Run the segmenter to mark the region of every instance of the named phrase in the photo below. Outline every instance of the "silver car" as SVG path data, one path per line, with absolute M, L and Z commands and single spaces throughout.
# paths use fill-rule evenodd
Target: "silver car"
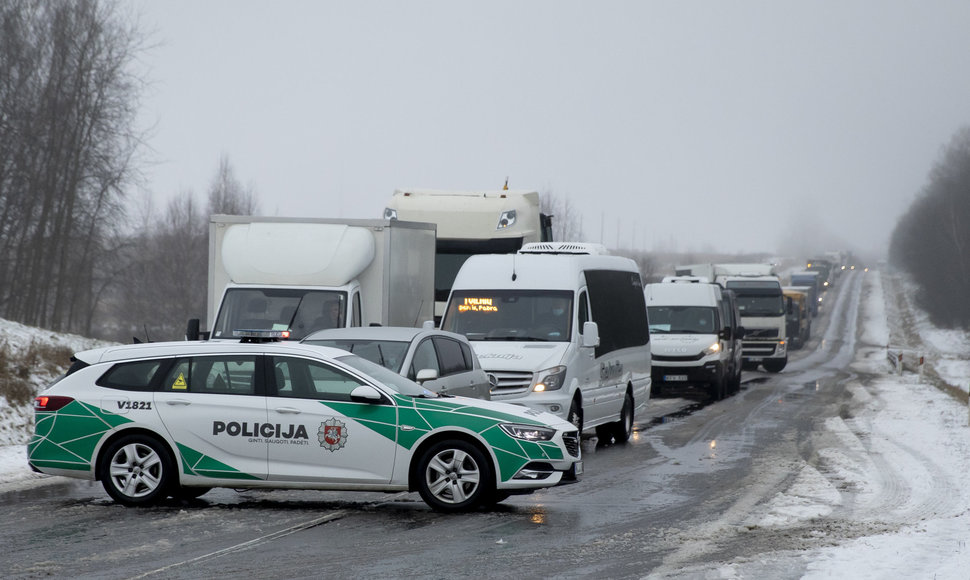
M 490 377 L 482 368 L 468 341 L 463 335 L 434 329 L 399 327 L 376 327 L 339 328 L 320 330 L 309 335 L 300 342 L 307 344 L 340 348 L 376 363 L 437 393 L 490 400 Z

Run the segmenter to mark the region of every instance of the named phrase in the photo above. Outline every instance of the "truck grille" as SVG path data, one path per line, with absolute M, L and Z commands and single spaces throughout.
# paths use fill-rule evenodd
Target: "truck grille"
M 752 357 L 764 357 L 774 355 L 776 347 L 776 343 L 774 342 L 743 341 L 742 346 L 742 352 L 743 356 Z
M 779 333 L 777 328 L 762 328 L 760 329 L 756 328 L 750 329 L 746 328 L 745 333 L 745 338 L 760 339 L 764 339 L 777 338 Z
M 580 453 L 580 439 L 577 431 L 571 431 L 563 434 L 563 442 L 569 454 L 574 457 L 579 457 Z
M 652 360 L 662 362 L 691 362 L 700 360 L 705 355 L 702 353 L 695 354 L 697 355 L 682 356 L 652 355 Z
M 505 371 L 489 371 L 497 379 L 497 383 L 491 390 L 491 395 L 510 395 L 524 393 L 528 391 L 533 381 L 533 373 L 529 372 Z

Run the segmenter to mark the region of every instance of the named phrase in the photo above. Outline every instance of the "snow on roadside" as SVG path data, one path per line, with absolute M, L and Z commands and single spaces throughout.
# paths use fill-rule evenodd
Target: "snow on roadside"
M 29 439 L 33 423 L 33 412 L 32 401 L 25 404 L 13 404 L 0 394 L 0 484 L 40 477 L 27 469 L 25 445 Z M 64 348 L 71 353 L 108 344 L 110 343 L 70 334 L 63 334 L 28 326 L 14 322 L 0 319 L 0 345 L 7 346 L 9 358 L 8 364 L 12 364 L 26 354 L 32 345 L 39 345 Z M 65 359 L 59 369 L 48 370 L 36 367 L 28 379 L 31 389 L 36 393 L 41 391 L 60 373 L 66 370 L 71 361 Z

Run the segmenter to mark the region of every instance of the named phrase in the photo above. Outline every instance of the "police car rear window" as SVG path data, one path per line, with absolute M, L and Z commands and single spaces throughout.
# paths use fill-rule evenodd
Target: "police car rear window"
M 153 378 L 162 365 L 163 360 L 152 360 L 148 361 L 141 361 L 120 363 L 113 366 L 96 381 L 97 385 L 108 388 L 131 391 L 150 391 Z

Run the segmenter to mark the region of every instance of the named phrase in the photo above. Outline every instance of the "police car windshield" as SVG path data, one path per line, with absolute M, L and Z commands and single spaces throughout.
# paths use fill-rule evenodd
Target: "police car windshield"
M 391 389 L 403 395 L 415 397 L 436 398 L 437 394 L 400 375 L 393 372 L 380 365 L 355 355 L 339 356 L 335 358 L 342 363 L 359 371 Z

